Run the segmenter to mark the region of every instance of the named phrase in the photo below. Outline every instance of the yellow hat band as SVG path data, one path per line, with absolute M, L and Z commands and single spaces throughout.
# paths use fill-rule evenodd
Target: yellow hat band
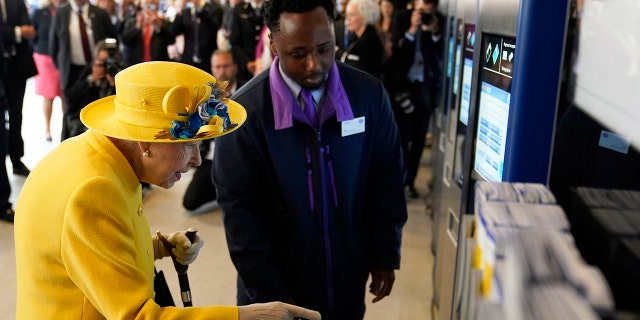
M 170 127 L 173 120 L 186 122 L 188 119 L 188 115 L 182 116 L 175 114 L 168 114 L 164 112 L 159 112 L 143 108 L 136 108 L 127 106 L 119 102 L 117 98 L 114 99 L 115 111 L 115 116 L 118 121 L 137 126 L 162 129 L 163 128 Z M 131 121 L 135 119 L 135 123 Z

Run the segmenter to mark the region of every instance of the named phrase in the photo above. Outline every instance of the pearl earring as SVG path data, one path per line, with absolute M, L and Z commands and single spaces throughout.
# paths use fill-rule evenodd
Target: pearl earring
M 147 150 L 142 153 L 143 157 L 149 157 L 150 153 L 149 150 Z

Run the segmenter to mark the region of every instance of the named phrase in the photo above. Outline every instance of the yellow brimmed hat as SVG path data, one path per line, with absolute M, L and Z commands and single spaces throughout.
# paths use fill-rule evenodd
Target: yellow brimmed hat
M 223 97 L 227 82 L 217 82 L 213 76 L 197 68 L 183 63 L 155 61 L 137 64 L 120 71 L 115 77 L 116 95 L 103 98 L 89 104 L 81 111 L 80 117 L 85 126 L 107 136 L 125 140 L 151 142 L 182 142 L 214 138 L 230 133 L 242 125 L 247 117 L 246 110 L 236 102 Z

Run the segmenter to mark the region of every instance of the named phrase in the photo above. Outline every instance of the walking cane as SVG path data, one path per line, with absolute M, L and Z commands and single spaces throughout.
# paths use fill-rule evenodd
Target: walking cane
M 173 245 L 158 231 L 157 234 L 163 243 L 168 249 L 171 254 L 171 257 L 175 268 L 178 275 L 179 284 L 181 292 L 181 296 L 183 303 L 183 307 L 192 307 L 192 302 L 189 281 L 187 273 L 188 265 L 183 265 L 177 261 L 175 256 L 171 250 L 176 247 Z M 189 228 L 186 232 L 186 236 L 192 243 L 194 240 L 198 229 L 193 228 Z

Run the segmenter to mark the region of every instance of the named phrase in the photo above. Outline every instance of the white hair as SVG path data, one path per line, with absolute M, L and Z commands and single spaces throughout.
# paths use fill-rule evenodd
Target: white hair
M 364 21 L 366 25 L 375 25 L 379 21 L 380 17 L 380 9 L 379 5 L 376 0 L 350 0 L 346 6 L 353 6 L 357 8 Z

